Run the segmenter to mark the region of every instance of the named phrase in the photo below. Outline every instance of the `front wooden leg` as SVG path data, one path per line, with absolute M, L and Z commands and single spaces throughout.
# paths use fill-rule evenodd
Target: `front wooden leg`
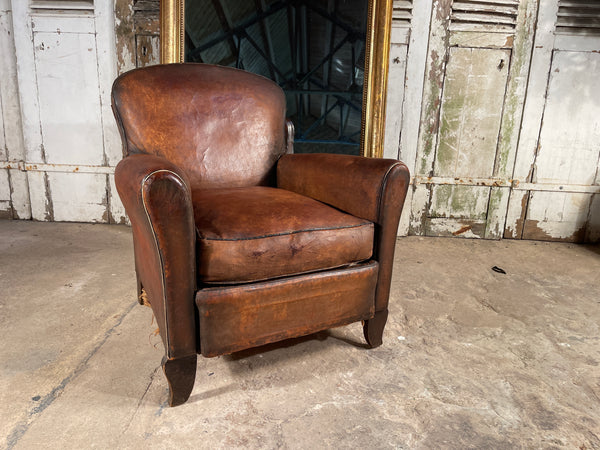
M 382 337 L 385 325 L 387 320 L 388 315 L 388 311 L 386 308 L 385 310 L 377 311 L 373 318 L 365 321 L 363 326 L 363 330 L 365 338 L 368 344 L 372 348 L 382 345 Z
M 195 379 L 197 360 L 197 355 L 191 355 L 182 358 L 170 359 L 163 357 L 162 364 L 163 370 L 169 386 L 169 394 L 170 392 L 169 404 L 171 407 L 180 405 L 186 402 L 190 395 L 194 385 Z

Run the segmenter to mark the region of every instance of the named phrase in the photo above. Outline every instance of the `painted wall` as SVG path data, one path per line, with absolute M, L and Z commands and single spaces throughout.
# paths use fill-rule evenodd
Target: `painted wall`
M 558 0 L 395 0 L 390 61 L 385 156 L 405 160 L 414 176 L 398 234 L 492 238 L 514 238 L 597 242 L 600 238 L 600 102 L 598 98 L 600 74 L 600 7 L 578 0 L 563 3 Z M 3 63 L 0 67 L 0 216 L 24 219 L 125 223 L 126 217 L 115 190 L 112 174 L 123 153 L 110 108 L 110 86 L 117 73 L 158 61 L 157 0 L 72 1 L 66 0 L 0 0 L 0 49 Z

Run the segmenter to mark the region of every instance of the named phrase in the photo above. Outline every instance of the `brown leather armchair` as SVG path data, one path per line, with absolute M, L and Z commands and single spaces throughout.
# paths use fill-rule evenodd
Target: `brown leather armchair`
M 406 166 L 399 161 L 329 154 L 292 154 L 293 126 L 285 118 L 285 99 L 282 90 L 272 81 L 247 72 L 223 67 L 198 64 L 174 64 L 137 69 L 120 76 L 112 86 L 113 109 L 122 135 L 125 156 L 115 171 L 116 187 L 131 221 L 139 295 L 151 305 L 166 350 L 162 365 L 169 385 L 171 407 L 186 402 L 194 385 L 197 353 L 212 357 L 363 320 L 365 337 L 371 348 L 381 344 L 387 311 L 397 226 L 410 179 Z

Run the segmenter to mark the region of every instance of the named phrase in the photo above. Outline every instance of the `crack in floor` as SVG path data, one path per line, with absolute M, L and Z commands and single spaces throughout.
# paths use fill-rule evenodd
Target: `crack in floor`
M 78 376 L 86 367 L 88 362 L 97 352 L 114 332 L 117 327 L 120 326 L 124 319 L 133 309 L 139 303 L 133 302 L 131 306 L 121 315 L 113 326 L 105 332 L 103 337 L 85 358 L 79 363 L 75 369 L 47 394 L 39 400 L 39 402 L 28 412 L 27 417 L 16 424 L 8 436 L 7 441 L 7 450 L 13 449 L 41 413 L 45 411 L 63 392 L 68 384 Z
M 162 366 L 158 365 L 151 374 L 150 378 L 145 390 L 140 398 L 136 407 L 134 411 L 126 425 L 121 434 L 125 434 L 130 427 L 145 397 L 149 391 L 151 386 L 155 379 L 156 375 L 158 371 Z

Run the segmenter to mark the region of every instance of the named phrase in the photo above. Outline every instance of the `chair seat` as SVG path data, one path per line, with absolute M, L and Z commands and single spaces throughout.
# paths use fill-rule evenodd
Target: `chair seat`
M 200 283 L 231 284 L 271 279 L 314 271 L 341 267 L 369 259 L 372 255 L 374 226 L 371 222 L 342 212 L 318 201 L 286 190 L 259 186 L 251 187 L 194 191 L 192 195 L 198 241 L 198 279 Z

